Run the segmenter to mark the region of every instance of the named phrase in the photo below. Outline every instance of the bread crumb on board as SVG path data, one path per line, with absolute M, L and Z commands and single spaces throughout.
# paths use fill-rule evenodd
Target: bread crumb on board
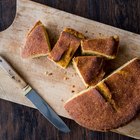
M 74 88 L 75 88 L 75 85 L 71 86 Z
M 70 92 L 74 93 L 76 91 L 73 90 Z
M 50 75 L 50 76 L 54 74 L 52 73 L 47 74 Z
M 70 78 L 66 76 L 62 79 L 67 80 Z
M 49 73 L 47 70 L 45 73 L 45 75 L 50 76 L 54 74 L 51 72 Z
M 48 75 L 49 72 L 47 71 L 43 74 Z

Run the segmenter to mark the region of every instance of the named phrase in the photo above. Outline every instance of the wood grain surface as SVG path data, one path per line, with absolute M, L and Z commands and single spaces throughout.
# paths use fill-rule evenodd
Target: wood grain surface
M 73 132 L 71 134 L 65 135 L 60 134 L 56 129 L 47 123 L 45 119 L 43 122 L 43 117 L 36 111 L 25 107 L 10 103 L 10 102 L 1 101 L 0 104 L 0 109 L 1 113 L 0 118 L 0 127 L 1 139 L 39 139 L 37 138 L 44 139 L 75 139 L 75 138 L 80 140 L 81 139 L 116 139 L 114 140 L 123 139 L 132 139 L 126 137 L 115 134 L 109 133 L 94 133 L 85 129 L 80 127 L 72 121 L 66 119 L 67 124 L 71 127 Z M 63 1 L 47 1 L 49 2 L 41 1 L 40 2 L 46 3 L 49 5 L 60 8 L 60 9 L 77 14 L 87 17 L 90 15 L 92 16 L 88 18 L 100 21 L 110 24 L 119 27 L 138 33 L 139 33 L 140 28 L 138 27 L 140 24 L 138 24 L 140 20 L 139 19 L 140 16 L 135 16 L 137 15 L 139 2 L 137 1 L 133 2 L 134 9 L 135 12 L 131 13 L 129 18 L 129 10 L 128 11 L 124 8 L 130 7 L 128 9 L 130 9 L 132 2 L 128 0 L 128 4 L 121 1 L 115 1 L 116 3 L 107 3 L 95 1 L 95 4 L 89 1 L 81 1 L 79 4 L 78 1 L 73 2 L 71 1 L 67 2 L 62 0 Z M 111 6 L 114 6 L 114 4 L 120 6 L 124 7 L 123 15 L 126 11 L 127 15 L 126 13 L 127 18 L 120 19 L 121 20 L 117 19 L 119 15 L 114 16 L 110 16 L 110 20 L 106 20 L 107 14 L 103 21 L 101 17 L 102 13 L 104 16 L 104 10 L 101 13 L 102 5 L 102 4 L 106 4 L 105 8 L 103 9 L 108 9 Z M 5 16 L 0 16 L 3 17 L 3 22 L 0 23 L 7 23 L 4 27 L 8 26 L 8 22 L 5 22 L 7 18 L 9 18 L 10 17 L 11 21 L 14 20 L 9 15 L 9 17 Z M 129 23 L 131 28 L 126 24 L 124 27 L 124 22 L 118 24 L 117 20 L 120 22 L 122 20 L 126 21 L 125 20 L 127 19 L 128 24 Z M 81 5 L 84 5 L 85 9 L 81 10 Z M 99 7 L 97 8 L 99 9 L 93 10 L 93 7 L 95 8 Z M 132 24 L 131 21 L 137 21 Z M 113 9 L 111 12 L 115 14 Z M 95 10 L 97 12 L 94 16 L 94 14 Z M 119 11 L 123 9 L 117 9 Z M 35 125 L 37 121 L 38 125 Z M 0 12 L 2 13 L 1 15 L 5 12 Z M 131 20 L 131 15 L 133 17 Z M 13 6 L 16 6 L 13 4 L 12 2 Z M 0 26 L 1 28 L 2 30 L 2 26 Z M 101 6 L 98 5 L 101 4 Z M 97 14 L 100 13 L 100 15 Z M 110 5 L 109 7 L 108 4 Z M 20 108 L 19 110 L 17 109 Z M 21 113 L 18 112 L 23 112 Z M 24 134 L 25 136 L 22 135 Z
M 100 132 L 94 132 L 81 127 L 73 121 L 68 119 L 62 118 L 69 127 L 71 130 L 70 134 L 64 134 L 60 132 L 47 121 L 37 110 L 29 108 L 24 106 L 9 102 L 9 101 L 0 100 L 0 140 L 133 140 L 133 138 L 131 138 L 124 136 L 111 132 L 104 133 Z

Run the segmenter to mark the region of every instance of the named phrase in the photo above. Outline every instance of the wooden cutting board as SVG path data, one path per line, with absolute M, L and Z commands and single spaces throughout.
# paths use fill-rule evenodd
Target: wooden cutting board
M 63 106 L 64 102 L 85 88 L 81 80 L 71 65 L 65 70 L 61 69 L 45 57 L 39 58 L 40 59 L 23 60 L 20 56 L 20 48 L 23 47 L 25 41 L 25 37 L 30 28 L 33 26 L 36 21 L 41 20 L 45 25 L 48 29 L 51 42 L 52 46 L 58 37 L 59 33 L 61 32 L 64 27 L 71 27 L 85 34 L 86 36 L 91 37 L 109 35 L 114 35 L 116 34 L 120 36 L 120 50 L 117 59 L 113 60 L 110 65 L 111 68 L 115 69 L 136 56 L 140 56 L 140 35 L 139 35 L 119 29 L 106 25 L 87 19 L 74 15 L 61 11 L 27 0 L 17 0 L 17 14 L 14 23 L 6 30 L 0 33 L 0 54 L 6 58 L 12 65 L 26 80 L 52 107 L 58 114 L 65 117 L 70 118 L 66 111 L 64 110 Z M 22 94 L 22 92 L 18 86 L 10 79 L 4 71 L 0 67 L 0 98 L 21 104 L 31 107 L 35 108 Z M 113 131 L 129 136 L 140 139 L 140 116 L 135 120 L 127 125 L 118 129 Z

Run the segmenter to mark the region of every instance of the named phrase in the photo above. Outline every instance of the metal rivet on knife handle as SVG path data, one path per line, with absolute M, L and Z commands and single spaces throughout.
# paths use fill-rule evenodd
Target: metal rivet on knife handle
M 0 56 L 0 65 L 8 74 L 23 90 L 27 85 L 27 84 L 15 71 L 8 63 L 9 62 L 5 62 L 7 61 Z
M 25 95 L 28 94 L 32 89 L 28 84 L 23 90 L 23 95 L 27 96 Z

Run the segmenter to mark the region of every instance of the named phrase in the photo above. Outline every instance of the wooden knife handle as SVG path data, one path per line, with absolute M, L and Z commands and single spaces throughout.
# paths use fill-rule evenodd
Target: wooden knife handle
M 19 75 L 12 67 L 12 65 L 11 67 L 9 63 L 8 65 L 8 63 L 4 58 L 0 56 L 0 65 L 8 74 L 19 86 L 23 89 L 28 85 Z

